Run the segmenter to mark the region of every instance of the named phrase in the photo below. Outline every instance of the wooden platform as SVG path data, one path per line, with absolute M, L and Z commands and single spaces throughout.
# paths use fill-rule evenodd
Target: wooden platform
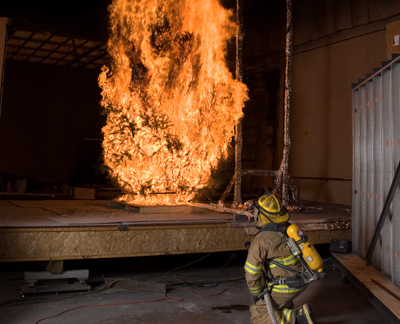
M 109 200 L 0 200 L 0 262 L 66 260 L 74 259 L 123 257 L 212 252 L 243 250 L 245 241 L 250 241 L 256 232 L 254 223 L 238 220 L 234 213 L 191 207 L 178 210 L 169 209 L 159 213 L 141 213 L 137 211 L 110 207 Z M 331 239 L 342 239 L 351 240 L 350 211 L 336 206 L 312 205 L 301 213 L 291 213 L 291 220 L 298 223 L 308 235 L 314 244 L 329 243 Z
M 382 275 L 382 273 L 371 266 L 367 266 L 365 260 L 354 254 L 350 253 L 348 254 L 333 254 L 333 255 L 342 271 L 352 282 L 355 286 L 359 288 L 370 301 L 386 318 L 382 318 L 382 323 L 400 323 L 400 287 L 398 286 Z

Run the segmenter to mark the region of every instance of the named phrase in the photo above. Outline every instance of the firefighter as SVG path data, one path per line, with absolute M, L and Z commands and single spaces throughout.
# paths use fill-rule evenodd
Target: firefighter
M 254 299 L 254 303 L 250 308 L 251 324 L 264 324 L 268 323 L 291 324 L 299 323 L 303 324 L 316 323 L 313 319 L 307 303 L 296 309 L 294 309 L 293 299 L 303 291 L 306 286 L 300 280 L 296 285 L 296 273 L 301 273 L 302 269 L 302 265 L 289 249 L 284 234 L 288 225 L 289 215 L 287 211 L 281 204 L 280 200 L 266 189 L 255 201 L 257 226 L 260 229 L 249 247 L 247 259 L 245 265 L 245 274 L 248 287 Z M 271 319 L 265 300 L 271 300 L 270 312 L 275 314 L 275 319 Z M 269 292 L 270 298 L 263 299 L 260 295 L 265 291 Z M 279 278 L 288 280 L 289 277 L 294 284 L 286 285 L 284 280 L 279 282 Z

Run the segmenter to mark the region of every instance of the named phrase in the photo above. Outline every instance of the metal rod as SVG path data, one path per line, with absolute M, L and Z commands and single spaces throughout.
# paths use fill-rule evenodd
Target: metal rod
M 242 169 L 241 171 L 241 175 L 242 177 L 247 175 L 254 176 L 266 176 L 275 177 L 277 173 L 276 171 L 267 170 L 253 169 Z M 236 177 L 236 173 L 232 178 L 222 195 L 218 202 L 218 206 L 223 206 L 225 201 L 227 197 L 230 193 L 232 189 L 236 182 L 235 183 Z
M 253 213 L 248 211 L 235 209 L 233 208 L 229 208 L 213 204 L 192 203 L 191 203 L 188 205 L 192 206 L 205 209 L 219 211 L 217 212 L 221 212 L 234 213 L 232 214 L 247 216 L 249 220 L 250 219 L 253 217 Z
M 231 180 L 224 192 L 220 199 L 218 203 L 219 206 L 223 206 L 225 201 L 225 200 L 231 191 L 231 190 L 235 183 L 235 175 L 234 175 Z
M 393 200 L 396 190 L 399 185 L 400 181 L 400 161 L 399 163 L 396 170 L 395 175 L 393 180 L 387 197 L 381 214 L 376 228 L 371 242 L 367 253 L 366 260 L 366 265 L 369 265 L 372 254 L 381 231 Z
M 285 87 L 284 110 L 284 142 L 283 155 L 280 167 L 277 173 L 277 177 L 275 180 L 274 191 L 277 191 L 281 185 L 282 187 L 282 205 L 287 206 L 289 199 L 289 188 L 288 184 L 289 180 L 289 158 L 291 146 L 290 133 L 290 115 L 291 93 L 291 69 L 292 49 L 293 37 L 292 14 L 292 5 L 291 0 L 286 0 L 287 8 L 286 38 L 286 56 L 285 79 Z
M 242 203 L 241 188 L 241 178 L 242 174 L 241 167 L 241 161 L 243 141 L 242 136 L 242 118 L 240 118 L 236 126 L 235 151 L 235 179 L 234 196 L 233 207 L 237 207 Z M 237 25 L 236 30 L 236 79 L 240 82 L 242 82 L 242 53 L 243 35 L 244 37 L 243 27 L 242 0 L 236 0 L 236 21 Z
M 344 178 L 340 178 L 320 177 L 316 177 L 298 176 L 293 176 L 292 179 L 309 180 L 314 180 L 331 181 L 352 181 L 352 179 Z
M 255 176 L 275 177 L 277 173 L 277 171 L 268 170 L 256 169 L 242 169 L 242 176 L 246 175 Z

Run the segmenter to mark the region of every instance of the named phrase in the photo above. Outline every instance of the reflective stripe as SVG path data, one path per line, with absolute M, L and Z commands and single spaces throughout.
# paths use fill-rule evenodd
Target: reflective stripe
M 310 315 L 309 309 L 307 305 L 308 304 L 306 304 L 302 306 L 304 313 L 307 319 L 308 323 L 314 323 L 314 322 L 311 318 L 311 313 Z
M 262 266 L 257 266 L 253 265 L 250 263 L 246 261 L 244 268 L 246 272 L 257 275 L 260 274 L 263 268 Z
M 297 263 L 297 259 L 294 255 L 290 255 L 290 256 L 283 258 L 276 258 L 272 260 L 278 262 L 284 265 L 292 265 Z M 277 265 L 270 263 L 270 266 L 268 267 L 273 268 L 277 266 Z
M 250 292 L 253 294 L 257 294 L 261 292 L 262 290 L 262 286 L 258 286 L 254 287 L 249 287 Z
M 271 290 L 276 292 L 283 293 L 292 293 L 297 292 L 302 290 L 304 288 L 291 288 L 286 285 L 272 285 L 272 289 Z
M 280 324 L 288 324 L 290 323 L 290 319 L 292 314 L 292 309 L 290 309 L 284 308 L 282 312 L 282 316 Z

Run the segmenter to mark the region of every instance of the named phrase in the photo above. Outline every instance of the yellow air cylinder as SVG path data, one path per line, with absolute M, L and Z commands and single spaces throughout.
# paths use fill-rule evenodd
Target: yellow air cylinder
M 303 242 L 299 242 L 303 237 L 303 232 L 298 224 L 291 224 L 287 229 L 287 235 L 294 240 L 299 247 L 302 253 L 303 258 L 305 259 L 308 265 L 311 269 L 315 271 L 322 272 L 323 270 L 323 261 L 321 257 L 313 245 L 309 241 Z

